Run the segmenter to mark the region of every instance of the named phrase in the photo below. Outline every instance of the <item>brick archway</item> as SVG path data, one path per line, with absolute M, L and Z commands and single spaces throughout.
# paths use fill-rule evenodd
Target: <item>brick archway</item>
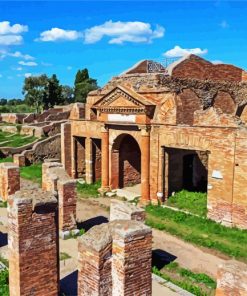
M 112 146 L 111 157 L 111 189 L 122 188 L 124 187 L 141 183 L 141 151 L 138 143 L 132 135 L 126 134 L 120 134 L 114 141 Z

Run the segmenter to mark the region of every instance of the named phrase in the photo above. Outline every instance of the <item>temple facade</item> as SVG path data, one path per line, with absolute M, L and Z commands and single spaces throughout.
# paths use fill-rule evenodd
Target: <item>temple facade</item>
M 141 183 L 141 200 L 143 204 L 163 202 L 172 194 L 183 189 L 194 191 L 207 192 L 208 217 L 229 226 L 235 226 L 247 229 L 247 130 L 246 126 L 247 116 L 247 73 L 238 67 L 222 64 L 215 65 L 197 56 L 190 55 L 166 67 L 151 61 L 141 61 L 130 69 L 109 81 L 103 88 L 89 93 L 85 105 L 76 102 L 71 112 L 69 122 L 63 125 L 61 138 L 62 162 L 68 174 L 74 178 L 84 178 L 88 184 L 101 179 L 101 193 Z

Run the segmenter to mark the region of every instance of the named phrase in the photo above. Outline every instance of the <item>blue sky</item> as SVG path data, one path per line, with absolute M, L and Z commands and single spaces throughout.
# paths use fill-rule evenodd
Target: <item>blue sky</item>
M 232 63 L 247 70 L 247 61 L 246 57 L 247 47 L 247 2 L 227 1 L 175 1 L 171 2 L 167 1 L 121 1 L 102 2 L 88 1 L 77 2 L 67 1 L 48 1 L 44 2 L 32 1 L 0 2 L 0 97 L 12 98 L 17 97 L 22 97 L 21 90 L 25 76 L 45 73 L 49 75 L 56 73 L 62 84 L 73 85 L 75 73 L 79 69 L 87 67 L 92 77 L 98 80 L 99 85 L 104 85 L 111 77 L 120 73 L 141 59 L 153 59 L 161 62 L 166 57 L 180 56 L 185 53 L 194 52 L 211 61 L 217 62 Z

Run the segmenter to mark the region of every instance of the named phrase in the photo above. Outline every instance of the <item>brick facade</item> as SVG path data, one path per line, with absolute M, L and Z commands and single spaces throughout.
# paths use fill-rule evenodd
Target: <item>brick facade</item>
M 19 166 L 15 164 L 11 163 L 1 163 L 0 166 L 0 197 L 3 201 L 7 201 L 8 197 L 13 194 L 17 191 L 20 190 L 20 175 Z
M 151 295 L 151 264 L 152 242 L 152 233 L 151 229 L 140 222 L 135 221 L 117 220 L 112 222 L 94 227 L 79 239 L 79 262 L 78 285 L 78 296 L 95 295 L 134 295 L 138 292 L 138 295 Z
M 243 296 L 247 295 L 247 265 L 241 262 L 231 260 L 220 266 L 219 266 L 217 274 L 217 281 L 216 296 Z
M 41 296 L 45 295 L 50 296 L 57 296 L 59 289 L 59 273 L 58 240 L 58 232 L 57 201 L 53 194 L 39 190 L 34 191 L 32 190 L 23 190 L 17 192 L 9 198 L 8 216 L 9 228 L 8 236 L 9 258 L 9 287 L 11 296 L 28 296 L 32 295 Z

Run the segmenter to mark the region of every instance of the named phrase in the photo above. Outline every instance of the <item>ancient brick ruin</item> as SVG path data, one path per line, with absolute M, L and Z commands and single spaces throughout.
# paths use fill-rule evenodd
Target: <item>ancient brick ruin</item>
M 42 189 L 45 191 L 49 191 L 55 193 L 58 199 L 59 211 L 59 231 L 61 236 L 66 232 L 77 229 L 76 220 L 76 197 L 77 199 L 76 190 L 76 181 L 71 179 L 63 168 L 61 163 L 56 162 L 52 162 L 48 160 L 48 161 L 44 162 L 42 166 Z
M 121 296 L 128 295 L 152 295 L 151 263 L 152 243 L 152 233 L 151 229 L 140 222 L 123 220 L 117 220 L 109 223 L 94 227 L 79 239 L 79 262 L 78 285 L 78 296 L 97 295 L 117 295 Z
M 50 296 L 57 296 L 59 289 L 59 268 L 58 223 L 58 209 L 57 200 L 53 193 L 37 190 L 22 190 L 9 197 L 8 217 L 9 225 L 8 239 L 9 257 L 9 287 L 11 296 L 28 296 L 32 295 L 41 296 L 45 295 Z
M 243 296 L 247 295 L 247 265 L 238 261 L 231 260 L 227 262 L 219 267 L 217 277 L 217 283 L 216 296 L 228 296 L 232 295 L 237 296 Z
M 141 200 L 143 204 L 163 202 L 174 192 L 184 189 L 195 191 L 207 192 L 208 217 L 229 226 L 235 226 L 247 229 L 247 213 L 245 185 L 247 181 L 247 138 L 246 117 L 247 111 L 246 98 L 247 94 L 246 73 L 242 69 L 229 65 L 215 65 L 196 56 L 191 55 L 172 64 L 164 71 L 149 73 L 149 65 L 153 61 L 143 61 L 110 81 L 101 89 L 89 93 L 85 107 L 85 112 L 74 112 L 69 121 L 62 128 L 61 160 L 68 174 L 74 178 L 85 178 L 86 182 L 92 183 L 101 178 L 101 193 L 141 183 Z
M 5 162 L 7 163 L 1 163 L 0 166 L 0 197 L 3 201 L 7 201 L 9 196 L 13 194 L 17 191 L 20 190 L 20 173 L 19 168 L 16 164 Z

